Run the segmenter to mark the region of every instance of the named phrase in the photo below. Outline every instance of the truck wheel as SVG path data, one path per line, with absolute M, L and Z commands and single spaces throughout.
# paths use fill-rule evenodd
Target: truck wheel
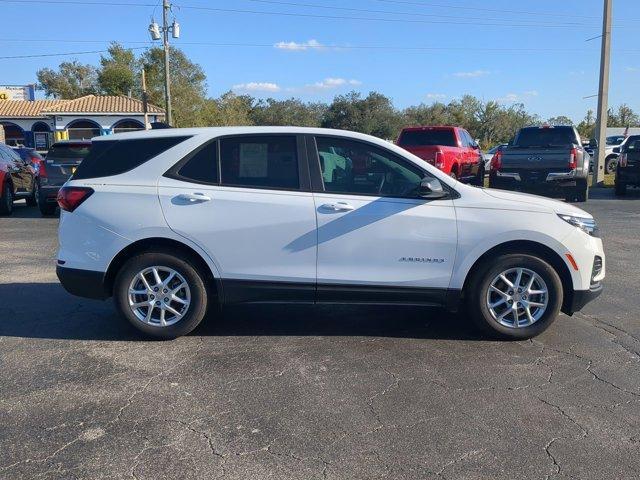
M 484 187 L 484 182 L 485 172 L 484 165 L 481 165 L 478 170 L 476 177 L 473 182 L 473 185 L 480 187 Z
M 42 216 L 51 216 L 55 214 L 57 206 L 57 204 L 53 203 L 47 203 L 42 200 L 44 199 L 40 199 L 38 206 Z
M 162 251 L 151 251 L 135 256 L 127 261 L 117 275 L 114 285 L 114 298 L 117 309 L 135 328 L 152 337 L 163 339 L 171 339 L 190 333 L 203 319 L 207 310 L 208 294 L 203 275 L 187 260 Z
M 616 179 L 615 186 L 615 195 L 618 196 L 625 196 L 626 194 L 627 185 L 623 182 L 618 181 L 617 177 Z
M 504 254 L 484 262 L 473 273 L 465 289 L 466 303 L 467 310 L 476 325 L 494 337 L 517 340 L 531 338 L 541 333 L 551 325 L 559 313 L 563 298 L 563 287 L 559 276 L 552 266 L 539 257 L 529 254 Z
M 587 180 L 577 180 L 576 191 L 576 201 L 581 203 L 587 201 L 588 199 L 589 188 Z
M 618 160 L 616 156 L 609 156 L 605 161 L 605 173 L 607 174 L 611 174 L 615 173 Z
M 11 215 L 13 211 L 13 193 L 11 185 L 6 181 L 3 191 L 1 196 L 0 194 L 0 215 Z

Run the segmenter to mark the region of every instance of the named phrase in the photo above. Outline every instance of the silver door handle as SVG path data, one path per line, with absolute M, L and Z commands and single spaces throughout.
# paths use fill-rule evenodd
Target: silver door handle
M 355 210 L 355 207 L 345 202 L 335 202 L 337 203 L 323 204 L 321 207 L 324 209 L 330 210 L 335 212 L 346 211 L 351 211 Z
M 186 194 L 187 193 L 178 195 L 177 199 L 191 203 L 196 203 L 207 202 L 211 200 L 211 197 L 205 195 L 201 193 L 192 193 Z

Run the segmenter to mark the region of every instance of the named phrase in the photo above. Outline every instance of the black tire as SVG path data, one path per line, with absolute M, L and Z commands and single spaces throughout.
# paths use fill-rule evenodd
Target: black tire
M 532 254 L 511 253 L 488 259 L 476 268 L 465 288 L 466 303 L 465 307 L 474 322 L 479 328 L 493 337 L 511 340 L 517 340 L 535 337 L 548 328 L 558 315 L 562 304 L 563 296 L 563 287 L 558 273 L 544 260 Z M 530 325 L 517 328 L 506 326 L 498 322 L 491 313 L 487 304 L 487 293 L 492 282 L 499 274 L 513 268 L 520 267 L 528 269 L 536 273 L 544 280 L 548 290 L 548 303 L 546 309 L 540 318 Z
M 39 191 L 39 185 L 37 180 L 34 180 L 33 186 L 32 188 L 32 192 L 30 196 L 26 198 L 26 202 L 27 206 L 32 206 L 30 207 L 36 206 L 38 205 Z
M 449 175 L 453 180 L 458 180 L 457 174 L 455 170 L 452 170 Z
M 13 211 L 13 191 L 11 186 L 9 182 L 5 182 L 5 184 L 1 195 L 0 196 L 0 215 L 5 215 L 10 216 Z
M 576 192 L 575 197 L 577 202 L 582 203 L 588 201 L 589 188 L 588 183 L 586 179 L 576 180 Z
M 625 196 L 627 191 L 627 187 L 626 183 L 622 182 L 620 182 L 616 177 L 615 186 L 615 195 L 618 196 Z
M 204 279 L 204 275 L 195 268 L 195 263 L 187 259 L 179 258 L 169 253 L 162 251 L 151 251 L 134 256 L 125 263 L 117 274 L 114 284 L 113 295 L 116 307 L 120 314 L 126 318 L 135 328 L 151 337 L 161 339 L 171 339 L 188 334 L 199 325 L 207 311 L 209 295 Z M 130 285 L 135 276 L 146 268 L 155 266 L 167 267 L 179 273 L 184 279 L 189 287 L 191 299 L 184 316 L 174 324 L 166 326 L 152 325 L 145 323 L 136 316 L 129 306 L 128 294 Z
M 478 170 L 478 172 L 472 183 L 474 185 L 479 187 L 483 187 L 484 185 L 485 170 L 484 165 L 481 165 Z
M 605 173 L 607 174 L 611 174 L 615 173 L 617 165 L 618 160 L 618 156 L 611 156 L 605 159 Z
M 38 203 L 38 206 L 42 216 L 50 216 L 54 215 L 56 211 L 57 205 L 56 203 L 46 203 L 41 197 Z

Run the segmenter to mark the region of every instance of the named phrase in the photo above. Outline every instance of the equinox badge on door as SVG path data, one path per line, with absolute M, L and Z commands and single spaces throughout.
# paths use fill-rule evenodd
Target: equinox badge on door
M 440 258 L 418 257 L 402 257 L 398 260 L 401 262 L 422 263 L 444 263 L 446 259 Z

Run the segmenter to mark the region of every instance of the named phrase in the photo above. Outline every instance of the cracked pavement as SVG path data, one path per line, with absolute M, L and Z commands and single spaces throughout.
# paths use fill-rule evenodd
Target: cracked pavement
M 547 332 L 531 341 L 498 342 L 482 338 L 462 320 L 436 310 L 390 307 L 241 306 L 210 317 L 190 336 L 169 342 L 146 341 L 115 315 L 111 302 L 97 302 L 70 297 L 57 283 L 54 270 L 57 218 L 39 218 L 35 209 L 18 204 L 13 218 L 0 218 L 0 479 L 227 479 L 270 478 L 303 479 L 383 478 L 460 479 L 627 479 L 640 478 L 640 254 L 640 191 L 629 192 L 627 200 L 614 199 L 611 189 L 594 192 L 586 207 L 599 221 L 607 255 L 606 292 L 574 317 L 561 316 Z

